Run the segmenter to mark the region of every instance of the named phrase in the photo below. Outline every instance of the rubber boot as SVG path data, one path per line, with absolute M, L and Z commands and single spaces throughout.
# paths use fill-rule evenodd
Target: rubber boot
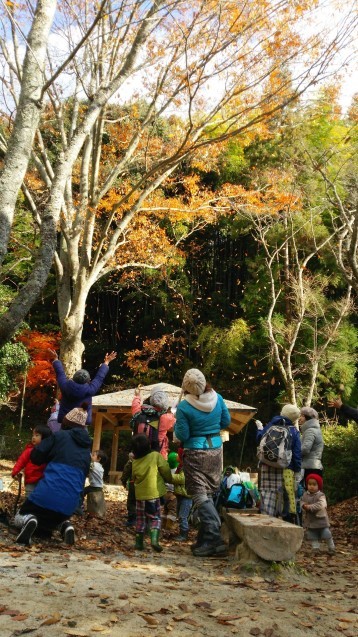
M 137 550 L 144 550 L 144 533 L 136 533 L 135 538 L 135 547 L 133 547 Z
M 319 553 L 320 551 L 320 543 L 317 541 L 312 541 L 311 547 L 312 545 L 312 551 L 315 553 Z
M 199 516 L 202 524 L 203 534 L 203 541 L 201 545 L 192 550 L 193 554 L 198 557 L 217 556 L 222 555 L 227 552 L 227 547 L 223 540 L 222 540 L 220 532 L 221 520 L 212 500 L 209 499 L 199 506 Z
M 161 552 L 163 551 L 163 547 L 159 545 L 159 536 L 160 532 L 159 529 L 151 529 L 150 533 L 152 549 L 157 552 Z

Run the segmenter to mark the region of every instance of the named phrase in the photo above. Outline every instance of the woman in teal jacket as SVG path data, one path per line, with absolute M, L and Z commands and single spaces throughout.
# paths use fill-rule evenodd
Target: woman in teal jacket
M 194 556 L 203 557 L 222 554 L 226 551 L 226 546 L 221 537 L 220 532 L 221 520 L 214 505 L 213 496 L 218 489 L 220 484 L 223 462 L 222 443 L 220 431 L 227 428 L 230 423 L 230 415 L 222 397 L 207 385 L 205 378 L 201 371 L 197 369 L 190 369 L 185 374 L 182 385 L 184 399 L 178 404 L 174 431 L 176 438 L 182 442 L 184 450 L 183 457 L 183 467 L 187 491 L 191 494 L 194 504 L 198 511 L 200 521 L 200 525 L 197 542 L 192 548 Z

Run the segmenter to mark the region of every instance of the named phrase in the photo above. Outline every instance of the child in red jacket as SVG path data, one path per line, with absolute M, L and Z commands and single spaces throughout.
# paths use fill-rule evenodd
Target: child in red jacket
M 30 455 L 34 447 L 41 443 L 42 440 L 52 435 L 50 428 L 46 425 L 37 425 L 33 430 L 31 443 L 27 444 L 24 450 L 19 457 L 12 471 L 12 477 L 15 478 L 24 469 L 25 485 L 25 493 L 27 497 L 32 492 L 39 481 L 43 476 L 44 470 L 47 464 L 37 465 L 33 464 L 30 460 Z

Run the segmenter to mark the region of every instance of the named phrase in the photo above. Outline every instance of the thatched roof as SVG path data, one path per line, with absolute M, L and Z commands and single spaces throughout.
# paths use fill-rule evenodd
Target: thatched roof
M 131 406 L 134 393 L 134 388 L 130 388 L 122 391 L 104 394 L 94 397 L 92 402 L 94 415 L 97 412 L 120 415 L 126 425 L 129 421 L 131 414 Z M 225 403 L 231 413 L 232 422 L 229 429 L 232 433 L 237 433 L 253 417 L 256 412 L 256 408 L 225 399 Z M 165 383 L 157 383 L 141 387 L 141 396 L 144 403 L 147 400 L 154 388 L 162 390 L 168 394 L 170 403 L 174 404 L 179 399 L 181 392 L 180 387 Z

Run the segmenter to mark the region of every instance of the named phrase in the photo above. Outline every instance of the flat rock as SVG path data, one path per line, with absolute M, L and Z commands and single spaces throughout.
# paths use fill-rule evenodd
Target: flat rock
M 301 548 L 304 532 L 303 528 L 286 522 L 281 519 L 258 513 L 249 513 L 233 511 L 232 510 L 225 513 L 225 520 L 231 531 L 233 531 L 243 544 L 262 559 L 269 561 L 288 561 L 294 559 L 296 553 Z

